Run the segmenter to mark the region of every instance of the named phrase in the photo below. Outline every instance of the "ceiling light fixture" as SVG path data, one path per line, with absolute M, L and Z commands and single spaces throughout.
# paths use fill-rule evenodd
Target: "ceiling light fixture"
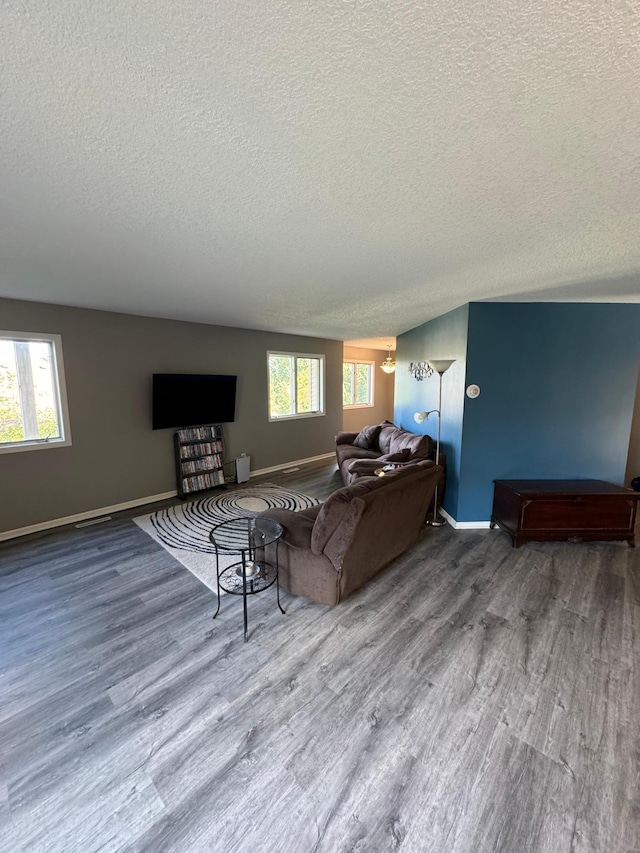
M 389 351 L 387 357 L 380 366 L 383 371 L 388 374 L 394 373 L 396 369 L 396 363 L 391 357 L 391 345 L 387 345 L 388 351 Z

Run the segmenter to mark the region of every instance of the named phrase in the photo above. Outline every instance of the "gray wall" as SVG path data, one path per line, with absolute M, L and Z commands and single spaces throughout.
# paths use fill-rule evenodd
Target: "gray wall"
M 343 409 L 343 430 L 351 432 L 358 432 L 367 425 L 380 423 L 384 420 L 392 420 L 393 416 L 394 384 L 394 374 L 389 375 L 384 373 L 379 366 L 387 356 L 388 351 L 382 352 L 378 350 L 344 346 L 344 359 L 368 361 L 375 361 L 374 376 L 374 403 L 372 407 L 349 409 Z
M 342 428 L 342 342 L 26 302 L 0 299 L 0 330 L 61 334 L 62 340 L 73 446 L 0 454 L 0 532 L 166 492 L 175 489 L 172 430 L 151 431 L 151 377 L 154 372 L 180 372 L 237 374 L 238 380 L 236 422 L 223 426 L 229 460 L 243 452 L 250 453 L 254 470 L 333 451 L 335 434 Z M 267 422 L 267 349 L 325 354 L 326 416 L 275 423 Z

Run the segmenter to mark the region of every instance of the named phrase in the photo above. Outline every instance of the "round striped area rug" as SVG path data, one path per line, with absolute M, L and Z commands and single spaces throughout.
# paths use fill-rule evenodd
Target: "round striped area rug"
M 209 539 L 209 534 L 216 525 L 236 517 L 257 515 L 264 510 L 271 508 L 299 510 L 317 505 L 320 501 L 293 490 L 271 484 L 264 484 L 259 486 L 249 486 L 211 495 L 195 501 L 176 505 L 134 519 L 135 523 L 210 588 L 216 590 L 216 576 L 215 549 Z M 233 556 L 221 557 L 220 570 L 238 559 Z

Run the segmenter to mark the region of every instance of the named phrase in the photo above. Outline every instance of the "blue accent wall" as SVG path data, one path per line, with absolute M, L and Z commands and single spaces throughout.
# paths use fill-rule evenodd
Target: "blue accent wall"
M 414 420 L 414 413 L 438 408 L 438 374 L 421 381 L 416 380 L 408 374 L 408 363 L 433 359 L 457 359 L 443 376 L 443 390 L 441 440 L 441 451 L 447 455 L 447 481 L 442 503 L 443 508 L 456 519 L 459 496 L 460 468 L 463 426 L 465 371 L 469 306 L 465 305 L 397 337 L 396 356 L 394 422 L 399 426 L 417 434 L 429 434 L 435 442 L 438 422 L 437 416 L 433 415 L 420 426 Z
M 459 469 L 458 500 L 454 517 L 459 521 L 489 520 L 491 514 L 494 478 L 593 478 L 623 484 L 640 358 L 640 304 L 471 303 L 469 309 L 466 382 L 480 385 L 481 393 L 474 401 L 464 397 L 464 423 Z
M 397 338 L 394 423 L 410 431 L 436 437 L 437 416 L 418 426 L 413 419 L 414 412 L 438 408 L 438 376 L 418 382 L 408 374 L 408 362 L 455 357 L 456 361 L 443 377 L 442 449 L 447 455 L 447 484 L 442 505 L 457 522 L 489 521 L 491 515 L 494 479 L 536 478 L 545 479 L 601 479 L 621 485 L 624 481 L 640 358 L 640 304 L 528 303 L 471 303 L 403 334 Z M 477 383 L 482 391 L 477 399 L 466 398 L 465 387 Z

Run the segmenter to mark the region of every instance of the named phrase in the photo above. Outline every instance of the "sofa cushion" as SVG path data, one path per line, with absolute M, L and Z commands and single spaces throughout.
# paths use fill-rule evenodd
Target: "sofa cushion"
M 377 450 L 377 442 L 381 429 L 381 425 L 364 426 L 363 428 L 353 442 L 353 446 L 366 450 Z
M 409 449 L 409 459 L 426 459 L 431 455 L 434 445 L 433 441 L 429 435 L 418 435 L 407 431 L 390 424 L 383 424 L 378 441 L 380 449 L 383 454 L 394 453 Z
M 379 455 L 378 451 L 370 450 L 364 450 L 360 448 L 356 448 L 351 445 L 338 445 L 336 448 L 336 456 L 339 467 L 349 463 L 351 461 L 358 459 L 377 459 Z
M 385 454 L 390 452 L 391 435 L 399 429 L 392 424 L 384 421 L 381 425 L 381 431 L 378 440 L 378 445 L 381 453 Z
M 357 482 L 336 491 L 326 500 L 316 518 L 311 539 L 311 551 L 316 554 L 322 554 L 326 543 L 343 520 L 345 514 L 353 499 L 369 492 L 374 488 L 378 488 L 385 484 L 380 477 L 361 478 Z
M 405 449 L 409 450 L 411 458 L 426 458 L 431 451 L 433 444 L 431 437 L 427 435 L 418 435 L 399 430 L 391 436 L 389 452 L 394 453 Z
M 409 460 L 411 453 L 408 448 L 405 448 L 392 453 L 388 453 L 378 457 L 378 461 L 381 463 L 396 463 L 405 462 Z
M 336 444 L 338 445 L 345 444 L 352 445 L 354 441 L 358 434 L 357 432 L 353 432 L 339 431 L 336 436 Z
M 378 457 L 377 459 L 354 460 L 346 466 L 346 470 L 350 479 L 349 483 L 353 482 L 356 478 L 364 476 L 377 476 L 375 472 L 384 466 Z M 393 472 L 416 466 L 423 467 L 430 467 L 436 464 L 431 460 L 419 460 L 415 462 L 399 463 L 384 463 L 391 465 L 400 465 L 395 471 L 389 471 L 385 472 L 385 477 Z

